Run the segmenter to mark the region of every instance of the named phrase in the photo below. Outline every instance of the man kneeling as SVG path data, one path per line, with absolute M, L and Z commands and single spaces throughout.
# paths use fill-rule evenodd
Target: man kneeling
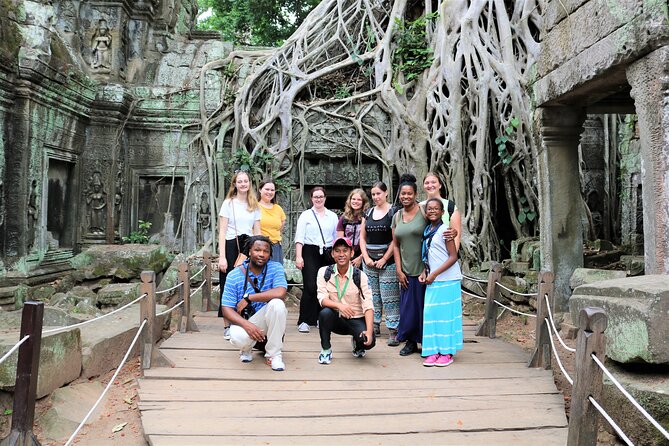
M 285 334 L 287 311 L 284 301 L 287 290 L 287 283 L 283 266 L 278 262 L 271 261 L 271 241 L 265 236 L 251 236 L 247 242 L 245 249 L 249 258 L 228 274 L 221 300 L 222 315 L 233 324 L 230 328 L 230 342 L 240 350 L 240 361 L 245 362 L 252 362 L 252 350 L 256 343 L 264 343 L 265 355 L 268 363 L 274 371 L 283 371 L 285 367 L 282 357 L 283 338 Z
M 373 318 L 374 310 L 371 290 L 368 285 L 368 278 L 366 274 L 353 266 L 350 261 L 354 253 L 351 242 L 347 238 L 340 237 L 333 244 L 332 255 L 336 264 L 320 268 L 317 277 L 317 297 L 322 309 L 319 314 L 319 327 L 322 350 L 318 360 L 320 364 L 330 364 L 332 359 L 331 338 L 331 332 L 343 335 L 352 335 L 353 357 L 364 357 L 367 350 L 373 348 L 375 344 L 375 336 L 373 330 Z

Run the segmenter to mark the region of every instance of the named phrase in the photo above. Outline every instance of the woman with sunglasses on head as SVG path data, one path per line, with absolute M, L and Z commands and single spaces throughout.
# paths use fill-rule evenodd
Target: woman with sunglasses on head
M 232 178 L 229 190 L 219 212 L 219 281 L 221 294 L 224 288 L 227 273 L 233 269 L 236 260 L 248 237 L 260 234 L 260 224 L 261 214 L 253 187 L 248 172 L 238 170 Z M 229 324 L 226 319 L 224 337 L 229 340 Z M 223 316 L 219 306 L 219 317 Z
M 361 189 L 354 189 L 349 194 L 346 200 L 343 214 L 339 219 L 337 227 L 337 237 L 344 237 L 351 241 L 354 252 L 351 262 L 356 268 L 361 268 L 362 258 L 360 247 L 361 231 L 361 225 L 364 212 L 369 208 L 369 201 L 365 192 Z
M 338 222 L 338 218 L 336 214 L 325 207 L 326 194 L 323 187 L 317 186 L 311 190 L 310 196 L 313 207 L 302 212 L 297 222 L 295 235 L 296 267 L 302 270 L 303 282 L 303 292 L 300 302 L 300 309 L 298 321 L 298 332 L 308 333 L 311 326 L 316 326 L 320 309 L 317 297 L 317 290 L 316 281 L 319 268 L 334 263 L 331 253 L 332 246 L 336 237 L 336 229 Z
M 283 264 L 283 252 L 281 243 L 282 237 L 281 233 L 285 225 L 286 219 L 285 211 L 275 202 L 276 189 L 276 185 L 272 179 L 264 179 L 259 186 L 259 206 L 261 213 L 260 227 L 262 235 L 267 236 L 272 243 L 272 260 Z
M 425 291 L 425 285 L 419 281 L 419 276 L 423 273 L 424 267 L 421 254 L 421 248 L 423 232 L 427 222 L 416 199 L 417 189 L 415 175 L 405 174 L 400 177 L 399 198 L 402 208 L 397 211 L 393 217 L 392 228 L 394 245 L 394 256 L 397 267 L 397 275 L 400 286 L 400 320 L 398 328 L 397 341 L 406 341 L 405 346 L 400 350 L 400 355 L 406 356 L 419 351 L 418 344 L 422 342 L 423 323 L 423 303 Z
M 454 202 L 441 196 L 442 184 L 437 174 L 433 172 L 428 172 L 424 178 L 423 185 L 424 190 L 427 196 L 426 200 L 420 203 L 424 211 L 427 200 L 434 198 L 442 201 L 444 209 L 442 220 L 444 224 L 443 230 L 443 235 L 448 239 L 454 239 L 457 247 L 459 250 L 461 238 L 461 214 Z
M 398 346 L 397 333 L 400 317 L 400 294 L 394 259 L 394 245 L 392 235 L 392 219 L 394 212 L 391 204 L 387 201 L 388 191 L 386 184 L 381 181 L 377 181 L 370 190 L 374 206 L 365 212 L 362 222 L 360 244 L 362 254 L 364 261 L 364 270 L 368 277 L 373 298 L 374 310 L 374 329 L 378 336 L 380 332 L 380 325 L 383 313 L 385 313 L 385 323 L 390 332 L 387 344 L 389 346 Z

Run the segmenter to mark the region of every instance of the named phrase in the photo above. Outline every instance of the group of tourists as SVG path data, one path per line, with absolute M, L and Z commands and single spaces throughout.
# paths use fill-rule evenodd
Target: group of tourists
M 388 186 L 379 180 L 371 189 L 372 205 L 363 189 L 354 189 L 348 194 L 341 217 L 325 207 L 326 195 L 324 187 L 316 186 L 310 192 L 311 207 L 298 216 L 295 235 L 295 265 L 302 271 L 303 285 L 297 329 L 304 334 L 317 327 L 321 341 L 320 364 L 328 364 L 332 362 L 331 334 L 351 335 L 353 356 L 362 357 L 375 345 L 383 319 L 388 332 L 387 346 L 397 346 L 405 342 L 399 353 L 402 357 L 421 351 L 424 366 L 448 366 L 463 343 L 460 284 L 461 276 L 458 259 L 461 230 L 460 214 L 454 202 L 441 197 L 442 185 L 437 174 L 429 173 L 422 183 L 428 200 L 418 203 L 416 178 L 411 173 L 400 176 L 397 207 L 388 202 Z M 287 309 L 284 302 L 287 290 L 280 236 L 287 219 L 283 209 L 275 203 L 276 185 L 271 180 L 263 181 L 256 197 L 248 172 L 240 171 L 234 175 L 230 189 L 219 213 L 219 266 L 222 295 L 219 316 L 225 318 L 225 336 L 239 349 L 241 362 L 252 361 L 252 348 L 262 351 L 273 370 L 285 370 L 281 353 L 286 326 Z

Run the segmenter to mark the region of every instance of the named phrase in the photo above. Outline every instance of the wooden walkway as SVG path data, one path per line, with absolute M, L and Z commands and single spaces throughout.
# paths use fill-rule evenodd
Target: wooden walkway
M 273 372 L 258 351 L 252 363 L 242 364 L 231 344 L 223 339 L 222 320 L 209 313 L 195 317 L 200 333 L 176 334 L 162 344 L 161 350 L 177 365 L 173 368 L 157 368 L 145 371 L 145 377 L 140 380 L 139 403 L 144 431 L 151 445 L 290 444 L 294 446 L 320 444 L 382 444 L 515 445 L 565 445 L 567 436 L 567 425 L 562 397 L 554 385 L 551 372 L 526 368 L 527 355 L 519 348 L 499 340 L 475 337 L 473 324 L 465 325 L 465 346 L 451 366 L 444 368 L 425 368 L 419 355 L 400 357 L 397 348 L 386 347 L 384 335 L 374 349 L 361 359 L 352 357 L 349 337 L 333 335 L 334 361 L 328 366 L 318 364 L 319 336 L 315 330 L 308 334 L 297 333 L 295 325 L 297 315 L 290 312 L 283 356 L 287 371 Z

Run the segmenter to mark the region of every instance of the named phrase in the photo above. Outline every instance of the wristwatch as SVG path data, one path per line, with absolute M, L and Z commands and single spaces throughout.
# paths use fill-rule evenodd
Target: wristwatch
M 249 298 L 249 294 L 248 293 L 243 295 L 243 300 L 244 300 L 249 304 L 251 304 L 251 302 Z

